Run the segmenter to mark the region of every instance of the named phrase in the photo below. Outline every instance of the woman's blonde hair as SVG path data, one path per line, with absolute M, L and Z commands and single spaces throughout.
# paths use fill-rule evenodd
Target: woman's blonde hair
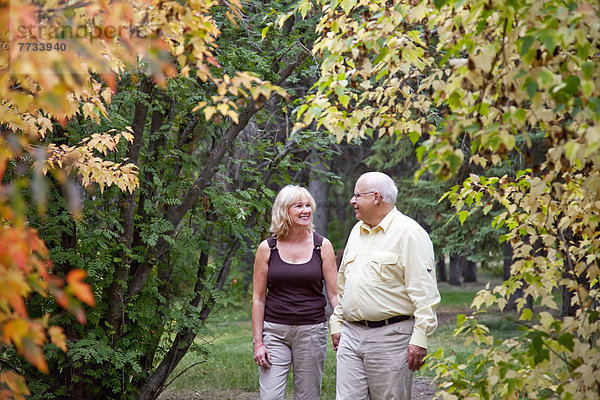
M 273 237 L 280 239 L 285 239 L 291 231 L 291 220 L 289 216 L 289 207 L 301 199 L 305 198 L 309 201 L 312 211 L 310 219 L 310 222 L 306 229 L 311 233 L 314 231 L 314 227 L 312 219 L 312 215 L 315 211 L 316 207 L 314 199 L 307 189 L 296 185 L 288 185 L 281 189 L 276 198 L 272 207 L 270 231 Z

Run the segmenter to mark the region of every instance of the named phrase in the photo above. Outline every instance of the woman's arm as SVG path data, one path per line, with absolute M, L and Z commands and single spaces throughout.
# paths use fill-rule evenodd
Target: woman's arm
M 267 283 L 268 264 L 270 253 L 270 249 L 266 240 L 259 245 L 256 253 L 254 266 L 253 281 L 252 321 L 253 338 L 254 358 L 259 366 L 269 367 L 270 361 L 270 355 L 263 343 L 263 328 Z
M 324 238 L 321 249 L 321 254 L 323 262 L 323 273 L 327 295 L 332 308 L 334 310 L 338 303 L 337 274 L 338 274 L 335 255 L 331 242 L 326 238 Z

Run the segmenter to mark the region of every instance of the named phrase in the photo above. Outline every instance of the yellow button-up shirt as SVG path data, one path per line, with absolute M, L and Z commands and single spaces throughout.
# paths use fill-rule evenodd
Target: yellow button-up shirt
M 360 220 L 352 229 L 347 242 L 338 276 L 339 303 L 330 319 L 331 334 L 341 333 L 343 321 L 377 321 L 400 315 L 412 315 L 416 318 L 410 343 L 427 349 L 429 338 L 437 327 L 437 317 L 435 311 L 441 300 L 436 281 L 433 245 L 427 233 L 417 222 L 403 214 L 394 207 L 376 227 L 371 227 Z

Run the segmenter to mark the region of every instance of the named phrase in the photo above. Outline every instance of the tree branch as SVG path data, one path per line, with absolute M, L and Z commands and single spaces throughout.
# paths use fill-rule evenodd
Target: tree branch
M 124 282 L 127 282 L 129 275 L 129 265 L 131 261 L 129 251 L 131 248 L 134 229 L 134 220 L 137 191 L 130 194 L 122 193 L 120 212 L 120 219 L 122 226 L 122 231 L 119 240 L 123 247 L 121 253 L 121 260 L 116 267 L 112 283 L 109 289 L 107 303 L 108 306 L 106 316 L 107 321 L 111 324 L 118 337 L 120 334 L 123 320 L 124 298 Z M 133 164 L 139 165 L 139 157 L 148 111 L 148 98 L 150 97 L 153 87 L 152 81 L 146 77 L 141 84 L 140 91 L 140 97 L 136 103 L 132 124 L 134 139 L 127 152 L 127 156 Z
M 213 153 L 213 157 L 208 160 L 203 170 L 192 186 L 182 198 L 182 203 L 178 206 L 173 207 L 169 212 L 166 219 L 175 227 L 177 227 L 185 215 L 194 205 L 202 192 L 209 184 L 224 156 L 232 147 L 236 138 L 250 120 L 263 106 L 258 104 L 253 99 L 246 108 L 239 116 L 239 122 L 228 129 L 218 146 Z M 128 294 L 128 299 L 140 293 L 151 271 L 154 264 L 165 256 L 169 248 L 168 242 L 161 236 L 156 246 L 150 253 L 143 264 L 136 272 L 129 285 Z M 295 68 L 302 64 L 308 55 L 306 52 L 300 54 L 297 61 L 289 65 L 282 73 L 276 84 L 279 86 L 291 75 Z

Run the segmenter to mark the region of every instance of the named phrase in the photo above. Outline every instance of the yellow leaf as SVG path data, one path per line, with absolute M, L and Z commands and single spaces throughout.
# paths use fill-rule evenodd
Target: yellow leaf
M 102 98 L 105 100 L 106 104 L 110 104 L 112 96 L 112 90 L 109 88 L 107 88 L 103 90 L 101 94 Z
M 207 106 L 209 107 L 204 108 L 204 111 L 205 118 L 208 122 L 210 120 L 212 116 L 216 113 L 216 107 L 212 106 Z
M 223 115 L 227 115 L 227 114 L 229 110 L 229 105 L 224 103 L 221 103 L 217 105 L 217 110 Z
M 232 110 L 229 110 L 227 114 L 232 120 L 235 124 L 238 124 L 239 122 L 238 113 L 235 111 L 231 109 Z
M 66 340 L 66 336 L 63 332 L 62 328 L 55 326 L 51 326 L 48 330 L 51 342 L 65 352 L 67 351 Z
M 95 119 L 96 116 L 94 112 L 94 105 L 91 103 L 87 102 L 86 104 L 85 102 L 82 108 L 82 111 L 85 118 Z
M 540 322 L 547 330 L 550 326 L 555 320 L 552 315 L 549 312 L 543 311 L 541 312 L 540 313 Z

